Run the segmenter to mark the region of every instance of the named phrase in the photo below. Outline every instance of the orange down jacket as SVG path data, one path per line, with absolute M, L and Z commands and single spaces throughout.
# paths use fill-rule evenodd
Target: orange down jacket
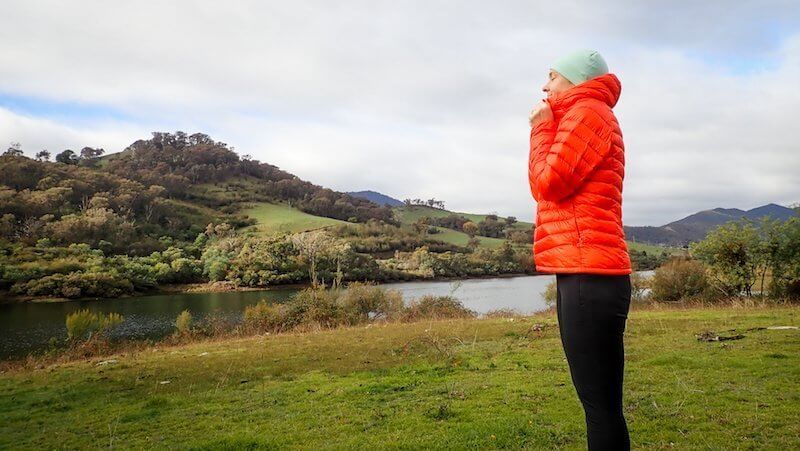
M 623 138 L 619 124 L 612 110 L 620 97 L 621 83 L 613 73 L 606 73 L 547 98 L 553 113 L 553 119 L 535 123 L 531 130 L 528 175 L 531 192 L 537 204 L 533 249 L 533 257 L 537 271 L 545 273 L 586 273 L 619 275 L 630 274 L 632 270 L 622 223 L 622 194 L 625 164 Z

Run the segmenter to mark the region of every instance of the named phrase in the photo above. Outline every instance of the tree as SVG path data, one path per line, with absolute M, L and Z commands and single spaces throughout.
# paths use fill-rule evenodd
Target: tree
M 3 154 L 5 156 L 23 156 L 23 152 L 21 148 L 21 144 L 18 142 L 12 142 L 8 148 Z
M 41 161 L 49 161 L 51 156 L 50 152 L 46 149 L 40 150 L 42 151 L 37 152 L 35 156 L 36 160 Z
M 78 157 L 71 149 L 67 149 L 60 153 L 55 156 L 57 162 L 65 164 L 77 165 L 79 161 Z
M 717 227 L 707 234 L 704 240 L 690 244 L 690 253 L 708 265 L 713 286 L 728 296 L 737 296 L 743 293 L 748 296 L 752 296 L 752 288 L 758 278 L 764 280 L 766 272 L 771 269 L 780 276 L 784 260 L 781 256 L 781 250 L 792 247 L 785 238 L 790 235 L 791 225 L 798 221 L 793 217 L 789 228 L 769 218 L 761 218 L 759 227 L 750 219 L 745 217 L 737 221 L 731 221 Z
M 497 220 L 497 216 L 493 215 L 487 215 L 485 220 L 481 221 L 477 224 L 478 228 L 478 235 L 496 238 L 501 238 L 504 234 L 504 229 L 506 224 Z
M 506 218 L 506 224 L 510 226 L 518 222 L 516 217 L 512 216 L 510 216 Z
M 477 234 L 478 230 L 478 226 L 473 222 L 471 221 L 467 221 L 469 222 L 464 223 L 462 227 L 462 230 L 471 237 L 473 237 Z
M 96 158 L 100 156 L 104 153 L 104 149 L 100 148 L 85 147 L 80 150 L 80 158 L 84 159 L 89 160 Z
M 418 234 L 425 234 L 427 231 L 430 224 L 431 218 L 429 217 L 421 217 L 411 225 Z
M 794 217 L 783 222 L 775 221 L 769 221 L 769 226 L 765 235 L 765 248 L 767 252 L 771 275 L 771 281 L 769 287 L 770 296 L 775 298 L 784 296 L 796 298 L 800 296 L 800 218 Z
M 293 235 L 291 238 L 292 243 L 309 262 L 309 277 L 313 288 L 318 285 L 317 276 L 317 264 L 319 260 L 332 245 L 332 237 L 323 231 L 316 230 Z

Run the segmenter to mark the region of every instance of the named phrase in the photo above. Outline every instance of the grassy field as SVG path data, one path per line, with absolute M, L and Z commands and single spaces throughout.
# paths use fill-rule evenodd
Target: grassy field
M 476 223 L 485 219 L 487 215 L 483 214 L 477 214 L 454 212 L 424 206 L 404 207 L 396 207 L 393 209 L 401 222 L 410 224 L 422 217 L 445 217 L 454 214 L 462 216 Z M 518 222 L 514 224 L 514 228 L 529 230 L 534 224 L 526 222 Z
M 263 232 L 300 232 L 315 229 L 326 226 L 338 224 L 345 224 L 347 222 L 329 218 L 311 215 L 284 204 L 275 204 L 261 203 L 250 209 L 243 210 L 242 213 L 254 218 L 259 222 L 255 225 L 245 229 L 254 229 Z
M 682 254 L 686 252 L 682 249 L 675 247 L 664 247 L 647 243 L 636 242 L 628 240 L 627 243 L 629 250 L 644 251 L 651 255 L 660 255 L 663 251 L 670 255 L 680 253 Z
M 410 208 L 405 207 L 396 207 L 393 209 L 400 221 L 406 224 L 410 224 L 425 216 L 434 217 L 445 217 L 453 213 L 463 216 L 476 223 L 484 220 L 487 215 L 463 213 L 452 212 L 424 206 L 415 206 Z M 629 249 L 639 251 L 645 250 L 649 254 L 655 254 L 659 255 L 664 251 L 670 254 L 683 252 L 681 249 L 673 247 L 662 247 L 650 244 L 627 241 Z M 444 241 L 459 245 L 466 245 L 469 237 L 465 233 L 443 228 L 438 228 L 446 233 L 437 236 Z M 479 237 L 482 246 L 491 247 L 496 247 L 502 244 L 503 240 L 494 238 Z M 516 222 L 513 228 L 523 230 L 530 230 L 534 224 L 527 222 Z
M 253 208 L 242 210 L 242 214 L 249 215 L 257 220 L 258 224 L 242 229 L 267 233 L 280 232 L 300 232 L 338 224 L 348 224 L 344 221 L 311 215 L 284 204 L 257 203 Z M 421 217 L 427 216 L 436 217 L 448 216 L 450 212 L 428 207 L 417 206 L 411 209 L 404 207 L 398 207 L 394 209 L 399 220 L 404 224 L 411 224 Z M 171 200 L 175 208 L 182 208 L 197 218 L 196 223 L 208 223 L 215 215 L 214 210 L 198 205 L 176 200 Z M 459 246 L 466 246 L 470 237 L 465 233 L 441 227 L 436 228 L 441 232 L 430 237 Z M 644 250 L 652 254 L 660 254 L 664 249 L 671 253 L 679 250 L 672 248 L 664 248 L 653 245 L 628 241 L 629 249 Z M 504 243 L 503 239 L 477 236 L 481 246 L 491 248 L 499 247 Z M 476 222 L 484 219 L 486 215 L 458 213 Z M 532 227 L 532 223 L 516 222 L 513 227 L 521 229 L 528 229 Z M 223 188 L 207 185 L 204 189 L 210 190 Z
M 393 209 L 399 221 L 404 224 L 411 224 L 423 217 L 444 217 L 454 213 L 465 217 L 476 223 L 484 219 L 486 215 L 451 212 L 429 207 L 421 206 L 410 207 L 396 207 Z M 439 234 L 431 235 L 431 237 L 445 242 L 462 246 L 466 246 L 469 236 L 465 233 L 458 231 L 441 227 L 436 228 L 441 231 Z M 477 236 L 482 247 L 498 247 L 503 244 L 504 239 Z M 529 223 L 515 223 L 513 227 L 521 229 L 529 229 L 533 225 Z
M 464 246 L 468 245 L 469 236 L 465 233 L 442 227 L 435 227 L 441 232 L 429 235 L 430 238 L 443 241 L 444 242 Z M 493 248 L 501 246 L 505 240 L 495 238 L 476 236 L 480 242 L 480 246 L 485 247 Z
M 337 224 L 347 224 L 343 221 L 311 215 L 303 212 L 284 204 L 273 204 L 261 203 L 250 209 L 243 210 L 242 213 L 257 219 L 259 224 L 245 228 L 265 232 L 285 231 L 292 232 L 299 232 Z M 442 232 L 430 236 L 435 239 L 462 246 L 466 246 L 469 239 L 468 234 L 440 227 L 436 227 Z M 503 239 L 483 237 L 478 237 L 482 247 L 497 247 L 503 244 Z M 402 213 L 398 215 L 402 223 L 411 224 L 417 219 L 412 218 Z M 441 212 L 441 210 L 429 209 L 428 210 Z
M 32 369 L 9 369 L 0 375 L 0 449 L 93 448 L 102 447 L 180 449 L 349 449 L 353 448 L 452 449 L 472 448 L 585 449 L 584 417 L 564 360 L 554 311 L 525 318 L 431 321 L 406 324 L 396 323 L 325 331 L 210 341 L 113 356 L 114 363 L 98 364 L 109 357 Z M 634 449 L 800 449 L 800 392 L 800 333 L 796 330 L 745 330 L 757 326 L 798 325 L 799 307 L 644 309 L 635 306 L 630 313 L 626 333 L 625 411 Z M 744 339 L 716 342 L 698 341 L 695 335 L 708 329 L 721 334 L 732 327 L 745 334 Z

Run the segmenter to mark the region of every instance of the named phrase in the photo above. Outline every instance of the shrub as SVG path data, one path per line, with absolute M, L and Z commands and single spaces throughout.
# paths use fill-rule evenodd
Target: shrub
M 234 330 L 235 326 L 234 320 L 230 316 L 218 311 L 216 311 L 205 316 L 195 329 L 198 334 L 211 337 L 224 335 Z
M 405 308 L 402 316 L 405 321 L 413 321 L 421 319 L 469 318 L 477 316 L 477 313 L 465 307 L 462 303 L 452 296 L 438 296 L 426 295 L 412 302 Z
M 189 310 L 183 310 L 178 316 L 176 320 L 175 325 L 179 334 L 183 335 L 189 333 L 191 329 L 193 318 Z
M 645 293 L 646 289 L 650 288 L 650 279 L 636 272 L 633 272 L 630 277 L 631 283 L 631 302 L 643 302 L 647 300 L 647 297 Z
M 374 319 L 388 319 L 396 317 L 402 310 L 404 306 L 402 295 L 398 290 L 386 290 L 371 283 L 351 282 L 339 298 L 339 302 L 344 310 L 346 319 L 351 324 L 356 324 Z
M 345 315 L 343 310 L 337 301 L 338 291 L 334 290 L 326 290 L 323 286 L 318 286 L 305 289 L 297 293 L 286 305 L 286 316 L 285 323 L 288 328 L 292 328 L 301 324 L 314 323 L 324 327 L 335 327 L 344 322 Z
M 673 259 L 656 269 L 652 281 L 652 295 L 655 301 L 674 302 L 685 299 L 698 297 L 709 290 L 709 286 L 704 265 L 696 260 Z
M 557 282 L 555 278 L 550 282 L 548 283 L 545 289 L 541 294 L 545 302 L 548 307 L 552 307 L 556 304 L 557 300 Z
M 515 309 L 511 308 L 500 308 L 491 310 L 484 314 L 484 318 L 520 318 L 525 316 L 522 313 Z
M 270 303 L 263 299 L 256 304 L 245 308 L 243 318 L 245 328 L 252 331 L 256 331 L 279 332 L 284 328 L 285 314 L 281 305 Z
M 108 273 L 97 273 L 89 271 L 75 271 L 68 274 L 62 274 L 58 273 L 23 282 L 19 282 L 12 287 L 12 291 L 16 294 L 25 294 L 33 296 L 51 295 L 62 296 L 68 298 L 91 297 L 119 297 L 120 295 L 133 292 L 133 286 L 130 281 L 116 274 Z
M 94 336 L 106 333 L 110 329 L 123 321 L 123 317 L 116 313 L 111 313 L 105 315 L 92 312 L 87 309 L 82 309 L 75 312 L 68 314 L 66 318 L 66 325 L 68 336 L 68 340 L 73 340 L 90 339 Z

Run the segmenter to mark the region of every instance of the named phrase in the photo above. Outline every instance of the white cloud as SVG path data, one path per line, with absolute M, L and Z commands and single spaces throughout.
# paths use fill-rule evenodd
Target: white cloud
M 800 28 L 791 2 L 671 2 L 669 9 L 654 10 L 632 0 L 608 3 L 571 1 L 554 4 L 514 1 L 491 5 L 484 2 L 190 2 L 81 3 L 5 2 L 0 15 L 0 96 L 30 97 L 63 105 L 86 104 L 116 112 L 131 119 L 47 118 L 45 114 L 0 111 L 0 138 L 22 142 L 28 152 L 91 145 L 117 151 L 154 130 L 201 131 L 312 182 L 341 190 L 374 189 L 396 197 L 437 197 L 459 211 L 492 211 L 532 221 L 535 207 L 527 185 L 527 113 L 540 96 L 549 60 L 574 47 L 593 46 L 602 52 L 624 85 L 617 111 L 626 141 L 625 224 L 659 225 L 696 211 L 719 206 L 749 208 L 770 202 L 787 203 L 800 200 L 800 175 L 793 116 L 800 99 L 795 83 L 800 73 Z
M 130 124 L 114 122 L 96 123 L 87 128 L 75 127 L 43 118 L 21 115 L 7 109 L 0 107 L 0 137 L 7 138 L 4 142 L 0 142 L 3 150 L 13 142 L 22 143 L 25 152 L 29 157 L 41 150 L 49 150 L 53 159 L 57 153 L 67 149 L 78 151 L 85 146 L 102 147 L 109 153 L 123 148 L 132 143 L 131 136 L 137 136 L 146 137 L 149 132 L 142 128 Z

